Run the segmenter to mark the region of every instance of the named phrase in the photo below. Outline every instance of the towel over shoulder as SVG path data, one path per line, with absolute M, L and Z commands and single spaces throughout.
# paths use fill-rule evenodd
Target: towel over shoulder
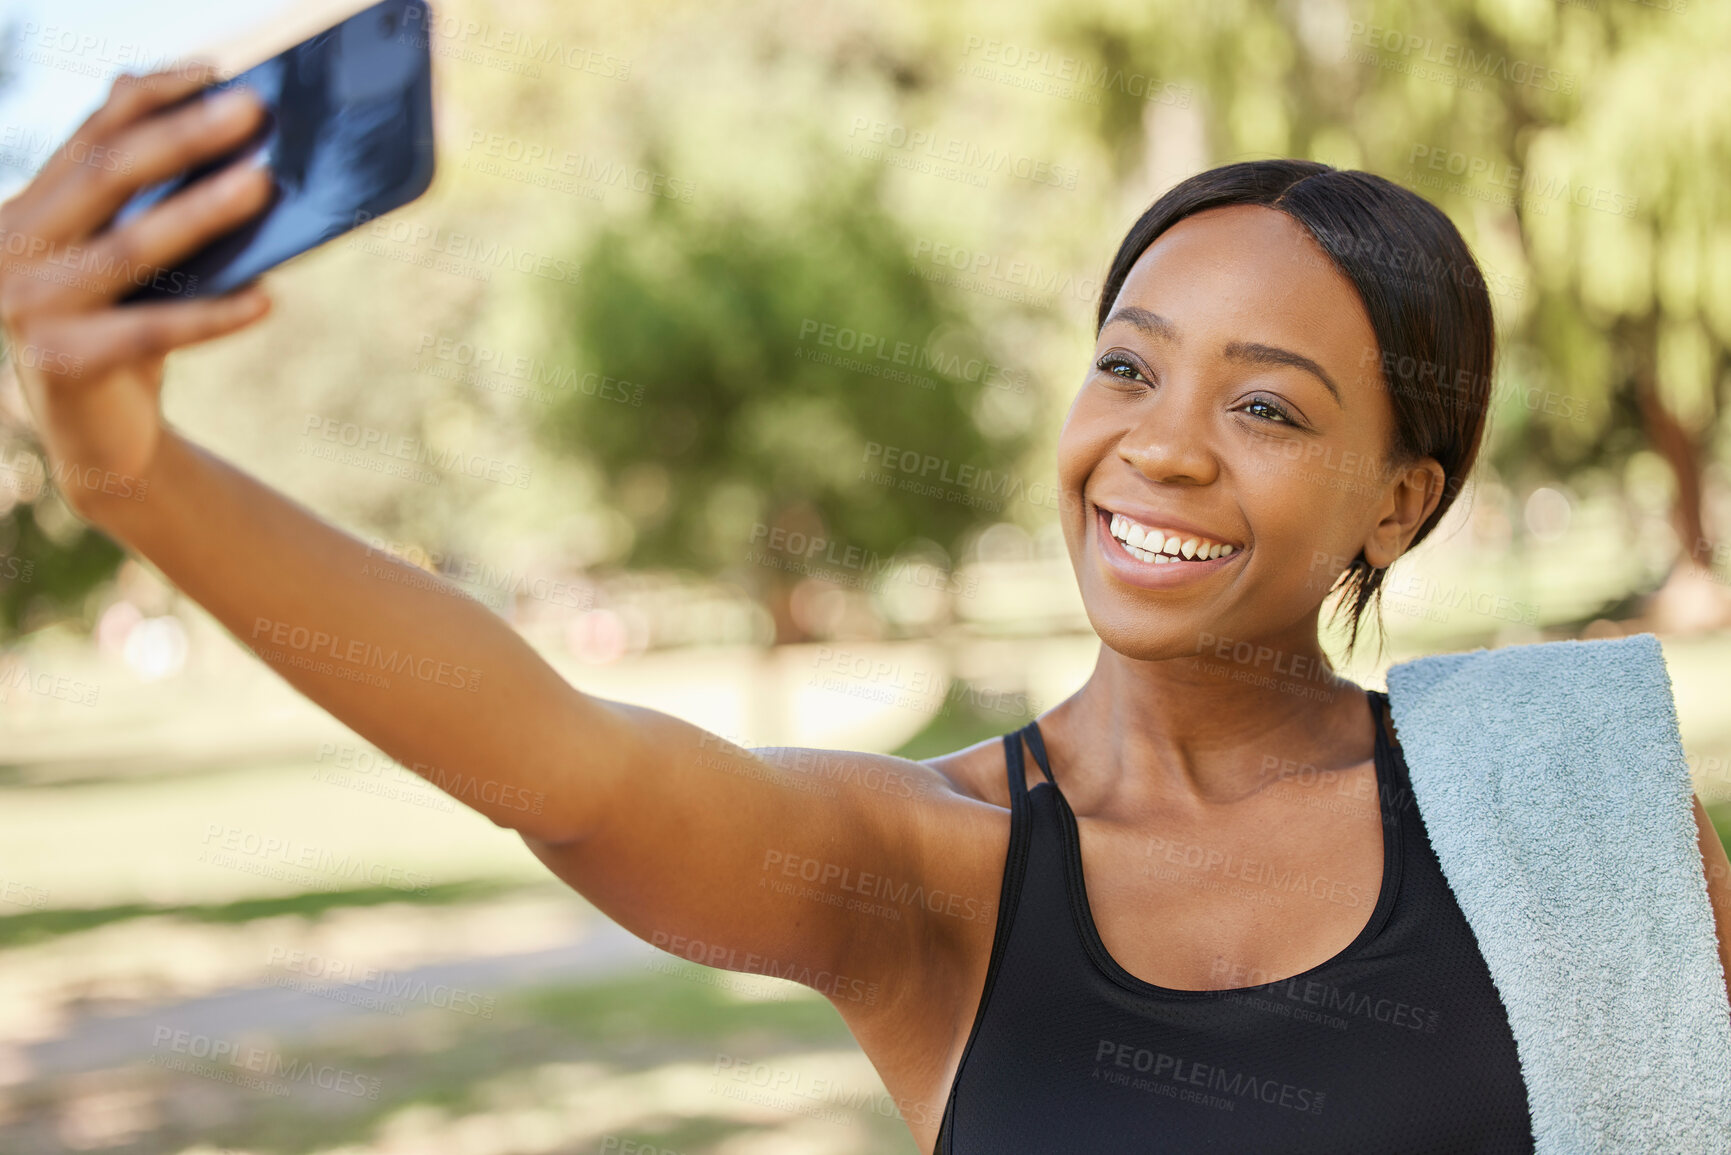
M 1693 795 L 1668 674 L 1657 637 L 1646 633 L 1618 639 L 1549 642 L 1420 658 L 1393 666 L 1387 676 L 1391 711 L 1412 780 L 1414 797 L 1447 880 L 1478 941 L 1508 1014 L 1526 1080 L 1537 1155 L 1646 1151 L 1731 1152 L 1731 1016 L 1693 817 Z

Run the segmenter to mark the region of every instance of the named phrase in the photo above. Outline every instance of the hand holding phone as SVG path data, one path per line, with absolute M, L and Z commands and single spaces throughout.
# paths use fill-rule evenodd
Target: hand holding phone
M 159 406 L 164 359 L 170 351 L 243 329 L 267 313 L 269 300 L 256 284 L 222 296 L 119 306 L 119 300 L 200 249 L 257 216 L 273 196 L 271 184 L 261 169 L 237 165 L 202 180 L 122 224 L 112 218 L 135 189 L 241 147 L 258 132 L 265 109 L 249 91 L 191 104 L 184 100 L 215 79 L 207 69 L 181 67 L 152 75 L 118 77 L 108 97 L 17 195 L 0 205 L 0 233 L 7 256 L 0 264 L 0 326 L 5 330 L 6 370 L 18 379 L 56 488 L 75 511 L 95 522 L 98 510 L 149 506 L 150 474 L 165 433 Z M 124 158 L 124 165 L 96 163 L 97 158 Z
M 138 193 L 117 213 L 116 224 L 124 224 L 215 170 L 247 159 L 266 167 L 274 183 L 272 202 L 262 214 L 136 288 L 129 300 L 218 295 L 243 285 L 269 268 L 418 197 L 430 184 L 434 167 L 429 43 L 430 14 L 424 0 L 383 0 L 266 61 L 191 97 L 195 101 L 212 100 L 233 87 L 246 87 L 264 102 L 267 113 L 256 134 L 240 147 Z
M 223 84 L 213 68 L 182 66 L 146 76 L 120 76 L 108 97 L 21 191 L 0 206 L 0 316 L 9 370 L 19 381 L 56 488 L 77 513 L 106 529 L 157 510 L 159 447 L 174 440 L 159 412 L 164 360 L 168 352 L 243 329 L 266 314 L 269 299 L 253 282 L 260 272 L 422 192 L 432 177 L 432 143 L 426 9 L 422 0 L 386 0 Z M 273 174 L 239 159 L 257 154 L 280 169 Z M 92 163 L 119 156 L 126 165 Z

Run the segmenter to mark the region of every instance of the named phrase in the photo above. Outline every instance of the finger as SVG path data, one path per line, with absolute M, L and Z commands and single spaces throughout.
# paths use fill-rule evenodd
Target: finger
M 203 61 L 189 61 L 155 73 L 143 75 L 123 73 L 114 77 L 108 98 L 63 143 L 35 175 L 28 186 L 8 203 L 15 224 L 32 215 L 31 208 L 53 204 L 64 181 L 112 155 L 108 137 L 133 121 L 192 95 L 221 76 L 213 64 Z
M 44 188 L 41 209 L 23 214 L 28 226 L 42 234 L 71 241 L 91 234 L 105 225 L 137 190 L 179 174 L 243 144 L 255 130 L 266 112 L 260 99 L 248 89 L 236 88 L 175 110 L 144 119 L 96 146 L 71 141 L 62 151 L 86 160 L 63 170 L 58 180 Z
M 57 365 L 76 365 L 76 372 L 57 374 L 68 380 L 97 380 L 114 369 L 160 357 L 180 348 L 223 336 L 256 322 L 270 310 L 269 297 L 254 284 L 223 296 L 193 301 L 130 305 L 88 314 L 66 316 L 38 326 L 31 336 L 32 343 Z
M 186 98 L 220 77 L 215 66 L 207 62 L 190 61 L 156 73 L 141 75 L 123 73 L 114 77 L 108 98 L 80 124 L 37 173 L 36 183 L 51 183 L 68 171 L 88 162 L 76 158 L 93 147 L 105 145 L 111 135 L 139 118 Z
M 81 276 L 80 288 L 91 300 L 111 300 L 145 284 L 162 283 L 160 275 L 186 257 L 254 217 L 269 204 L 273 186 L 269 171 L 244 158 L 156 205 L 124 225 L 99 236 L 85 248 L 78 263 Z
M 102 139 L 131 124 L 192 95 L 221 77 L 213 63 L 195 60 L 175 64 L 166 69 L 144 75 L 123 73 L 114 77 L 108 98 L 84 123 L 74 135 L 89 140 Z

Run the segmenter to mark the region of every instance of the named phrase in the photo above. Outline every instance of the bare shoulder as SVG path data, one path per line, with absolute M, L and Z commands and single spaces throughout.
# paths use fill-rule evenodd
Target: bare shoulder
M 813 788 L 821 791 L 824 786 L 858 787 L 905 799 L 923 799 L 941 795 L 1008 809 L 1009 801 L 1002 736 L 994 736 L 957 750 L 915 761 L 884 753 L 799 747 L 752 747 L 749 754 L 782 771 L 793 773 L 811 781 Z
M 636 707 L 618 706 L 636 722 L 626 754 L 630 764 L 596 805 L 608 817 L 578 839 L 529 843 L 532 853 L 603 912 L 642 939 L 681 953 L 698 942 L 704 963 L 745 970 L 750 960 L 771 959 L 787 974 L 845 974 L 883 983 L 885 996 L 854 1016 L 879 1019 L 921 1002 L 920 990 L 952 979 L 991 934 L 1009 826 L 1006 810 L 975 796 L 975 782 L 992 775 L 977 763 L 991 744 L 923 762 L 870 751 L 800 747 L 744 747 L 671 716 Z M 737 968 L 711 959 L 744 959 Z
M 1009 831 L 1008 795 L 1001 742 L 995 737 L 950 753 L 919 761 L 872 752 L 786 747 L 754 747 L 749 753 L 768 771 L 811 792 L 816 810 L 840 809 L 846 817 L 824 840 L 822 852 L 776 850 L 764 863 L 774 874 L 834 888 L 855 907 L 878 917 L 850 919 L 856 929 L 870 927 L 870 933 L 851 936 L 844 960 L 850 972 L 881 982 L 884 996 L 870 1007 L 836 1004 L 868 1050 L 897 1050 L 899 1037 L 919 1038 L 927 1051 L 938 1042 L 922 1033 L 933 1028 L 935 1009 L 962 1005 L 977 962 L 989 953 Z M 796 840 L 802 832 L 788 831 L 786 840 Z
M 1010 803 L 1002 736 L 996 736 L 950 753 L 926 760 L 925 764 L 943 778 L 957 794 L 1007 809 Z

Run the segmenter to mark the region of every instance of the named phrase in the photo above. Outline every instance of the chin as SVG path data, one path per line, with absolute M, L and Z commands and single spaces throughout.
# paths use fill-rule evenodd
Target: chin
M 1156 606 L 1139 605 L 1130 597 L 1101 590 L 1096 579 L 1096 588 L 1090 591 L 1084 583 L 1081 587 L 1085 611 L 1094 631 L 1104 645 L 1122 656 L 1138 661 L 1159 661 L 1195 657 L 1199 651 L 1199 640 L 1203 634 L 1215 632 L 1208 626 L 1187 627 Z

